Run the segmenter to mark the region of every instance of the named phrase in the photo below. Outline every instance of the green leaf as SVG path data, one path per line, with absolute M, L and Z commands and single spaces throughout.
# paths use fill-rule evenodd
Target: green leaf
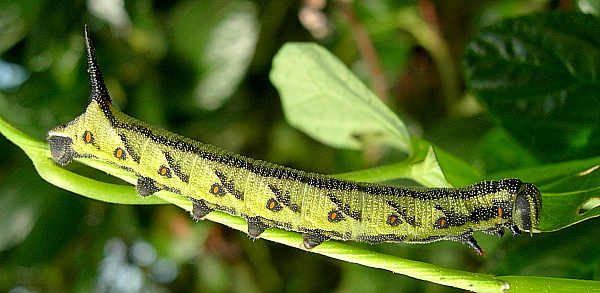
M 483 30 L 465 49 L 463 64 L 468 86 L 488 107 L 491 114 L 526 148 L 543 161 L 553 161 L 587 157 L 600 154 L 600 95 L 600 35 L 598 31 L 600 20 L 596 17 L 578 12 L 551 12 L 504 20 Z
M 384 144 L 398 149 L 411 155 L 413 151 L 411 137 L 404 123 L 338 59 L 321 46 L 313 43 L 286 43 L 274 57 L 270 79 L 280 93 L 283 108 L 287 121 L 293 126 L 319 141 L 334 148 L 353 149 L 360 149 L 369 144 Z

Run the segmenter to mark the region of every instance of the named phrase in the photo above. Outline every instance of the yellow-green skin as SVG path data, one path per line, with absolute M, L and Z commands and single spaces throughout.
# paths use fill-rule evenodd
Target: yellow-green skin
M 89 70 L 92 82 L 92 100 L 83 114 L 68 124 L 59 126 L 50 131 L 48 138 L 54 160 L 60 164 L 65 164 L 78 157 L 89 157 L 109 162 L 133 173 L 138 177 L 137 191 L 141 196 L 148 196 L 160 190 L 168 190 L 189 198 L 195 206 L 191 216 L 200 219 L 213 210 L 219 210 L 247 219 L 249 236 L 257 237 L 269 226 L 303 233 L 305 246 L 308 250 L 329 239 L 352 240 L 374 243 L 383 241 L 415 243 L 425 243 L 445 239 L 466 243 L 480 254 L 484 254 L 472 236 L 473 231 L 479 230 L 501 236 L 506 226 L 516 235 L 523 230 L 532 230 L 537 227 L 541 202 L 539 191 L 531 184 L 515 179 L 482 182 L 463 188 L 434 188 L 404 187 L 348 181 L 314 173 L 309 173 L 261 161 L 254 160 L 207 145 L 153 126 L 126 115 L 114 107 L 102 79 L 86 29 L 86 40 Z

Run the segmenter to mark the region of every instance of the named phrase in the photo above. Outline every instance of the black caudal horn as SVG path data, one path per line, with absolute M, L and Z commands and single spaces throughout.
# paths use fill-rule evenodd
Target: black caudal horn
M 87 56 L 88 73 L 89 73 L 91 82 L 92 90 L 92 100 L 93 100 L 100 104 L 106 104 L 111 102 L 110 96 L 103 79 L 101 71 L 99 69 L 95 54 L 95 50 L 92 46 L 88 27 L 89 26 L 85 25 L 84 34 Z

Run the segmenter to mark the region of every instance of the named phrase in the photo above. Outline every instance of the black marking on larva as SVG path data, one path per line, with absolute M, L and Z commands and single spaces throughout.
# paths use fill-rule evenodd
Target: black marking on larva
M 182 172 L 180 164 L 176 164 L 173 157 L 171 156 L 169 152 L 165 151 L 163 151 L 164 156 L 172 170 L 175 175 L 180 178 L 181 181 L 185 183 L 189 183 L 189 179 L 190 177 L 189 175 Z
M 139 164 L 140 160 L 140 158 L 138 154 L 136 152 L 130 145 L 125 135 L 125 134 L 120 133 L 118 134 L 125 148 L 133 160 L 135 162 Z
M 216 169 L 213 170 L 216 176 L 218 177 L 219 181 L 224 184 L 227 180 L 226 176 L 220 171 Z
M 452 210 L 453 211 L 447 211 L 442 208 L 438 205 L 436 205 L 435 208 L 443 212 L 444 216 L 439 218 L 434 222 L 433 227 L 439 229 L 448 228 L 452 226 L 462 226 L 470 220 L 470 215 L 464 215 L 456 213 Z
M 283 207 L 276 199 L 272 198 L 271 197 L 268 201 L 267 199 L 266 208 L 269 210 L 273 212 L 278 212 L 282 210 L 283 208 Z
M 170 192 L 180 195 L 182 195 L 182 193 L 180 189 L 175 188 L 167 186 L 163 186 L 163 188 L 161 189 L 163 189 Z
M 171 169 L 163 165 L 161 165 L 158 170 L 158 175 L 160 175 L 166 178 L 170 178 L 172 177 L 171 173 Z
M 520 189 L 522 185 L 522 181 L 518 179 L 504 179 L 497 182 L 497 189 L 500 190 L 504 190 L 511 194 L 515 194 Z
M 303 240 L 302 244 L 304 248 L 308 250 L 312 249 L 321 244 L 325 241 L 329 240 L 331 238 L 322 234 L 316 233 L 315 234 L 311 233 L 302 233 Z
M 438 218 L 433 225 L 434 228 L 441 229 L 448 228 L 453 226 L 457 227 L 466 224 L 467 222 L 478 223 L 481 221 L 486 221 L 498 217 L 505 219 L 511 219 L 511 209 L 508 203 L 500 201 L 494 201 L 491 207 L 487 207 L 479 206 L 475 207 L 471 213 L 466 215 L 456 213 L 452 210 L 449 211 L 444 209 L 440 206 L 436 204 L 435 209 L 439 210 L 444 213 L 444 216 Z
M 396 213 L 392 213 L 394 214 L 389 215 L 386 221 L 386 225 L 387 224 L 390 226 L 397 226 L 400 224 L 404 222 L 399 218 L 402 216 Z
M 333 238 L 338 239 L 345 241 L 349 240 L 352 234 L 349 232 L 343 234 L 339 232 L 335 231 L 329 231 L 321 229 L 314 229 L 301 227 L 297 230 L 302 233 L 303 239 L 303 246 L 307 249 L 311 249 L 317 246 L 323 242 Z
M 127 158 L 126 151 L 123 149 L 119 147 L 118 148 L 117 147 L 113 153 L 114 157 L 121 160 L 125 160 Z
M 207 206 L 215 210 L 221 211 L 227 213 L 231 215 L 237 215 L 236 209 L 235 208 L 222 205 L 209 202 L 210 201 L 207 201 L 205 202 Z
M 359 235 L 356 239 L 360 241 L 369 243 L 373 244 L 383 242 L 389 241 L 394 242 L 400 242 L 405 241 L 407 237 L 406 235 L 386 234 L 381 234 L 377 235 Z
M 214 183 L 211 187 L 209 191 L 212 194 L 220 197 L 224 196 L 227 192 L 223 187 L 222 185 L 218 183 Z
M 494 227 L 492 227 L 482 230 L 482 232 L 495 235 L 499 237 L 502 237 L 504 234 L 504 226 L 500 225 Z
M 272 192 L 275 196 L 274 200 L 275 200 L 282 205 L 287 207 L 291 210 L 296 213 L 300 211 L 300 209 L 299 205 L 291 203 L 289 192 L 286 191 L 285 193 L 281 192 L 274 184 L 268 184 L 268 185 Z
M 522 234 L 522 232 L 518 226 L 514 225 L 513 225 L 509 227 L 509 229 L 513 235 L 518 235 Z
M 266 229 L 270 227 L 269 224 L 262 220 L 262 217 L 256 216 L 258 217 L 246 217 L 248 230 L 247 228 L 247 234 L 252 238 L 258 238 Z
M 512 219 L 512 208 L 509 202 L 501 201 L 493 201 L 492 207 L 483 207 L 479 206 L 475 208 L 471 217 L 476 218 L 480 220 L 488 220 L 494 218 L 499 217 L 503 219 Z
M 421 224 L 417 222 L 414 216 L 408 216 L 407 212 L 405 207 L 401 207 L 398 203 L 391 201 L 386 201 L 386 203 L 395 209 L 396 213 L 392 214 L 393 215 L 398 215 L 407 223 L 412 226 L 419 227 L 421 226 Z M 389 216 L 388 219 L 389 221 Z
M 331 210 L 328 214 L 328 216 L 327 220 L 332 223 L 339 222 L 345 219 L 341 211 L 337 210 Z
M 153 179 L 148 177 L 140 176 L 138 174 L 138 177 L 136 185 L 136 189 L 139 195 L 143 196 L 141 197 L 146 197 L 151 195 L 161 190 L 158 186 L 157 188 L 157 182 Z
M 414 238 L 403 240 L 410 243 L 429 243 L 437 241 L 444 239 L 449 239 L 447 235 L 431 235 L 424 238 Z M 462 241 L 462 237 L 461 240 L 454 240 L 457 241 Z M 474 231 L 470 231 L 471 234 Z
M 214 211 L 214 209 L 209 207 L 204 199 L 197 199 L 192 197 L 188 197 L 188 199 L 192 202 L 193 206 L 191 213 L 191 215 L 194 219 L 199 220 L 204 220 L 205 216 L 209 214 L 210 212 Z
M 259 216 L 250 216 L 246 214 L 241 214 L 241 217 L 245 218 L 247 222 L 248 226 L 248 235 L 253 238 L 258 238 L 266 228 L 275 227 L 291 231 L 292 227 L 290 223 L 276 221 Z
M 330 200 L 330 201 L 336 205 L 338 209 L 346 215 L 354 219 L 355 220 L 360 221 L 361 219 L 361 215 L 360 211 L 355 211 L 351 210 L 350 206 L 348 203 L 344 203 L 339 199 L 335 197 L 335 195 L 328 193 L 327 196 Z
M 220 171 L 216 169 L 214 169 L 214 171 L 216 175 L 219 179 L 221 183 L 221 186 L 229 193 L 239 200 L 243 200 L 244 198 L 244 192 L 237 189 L 232 179 L 228 181 L 226 176 Z

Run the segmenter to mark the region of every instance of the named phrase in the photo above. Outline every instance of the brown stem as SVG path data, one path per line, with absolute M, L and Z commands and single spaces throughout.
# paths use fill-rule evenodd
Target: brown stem
M 368 66 L 372 76 L 371 81 L 373 90 L 385 103 L 389 103 L 388 89 L 386 79 L 374 46 L 367 32 L 353 12 L 348 0 L 335 0 L 342 14 L 348 23 L 352 32 L 355 37 L 357 44 L 361 54 Z

